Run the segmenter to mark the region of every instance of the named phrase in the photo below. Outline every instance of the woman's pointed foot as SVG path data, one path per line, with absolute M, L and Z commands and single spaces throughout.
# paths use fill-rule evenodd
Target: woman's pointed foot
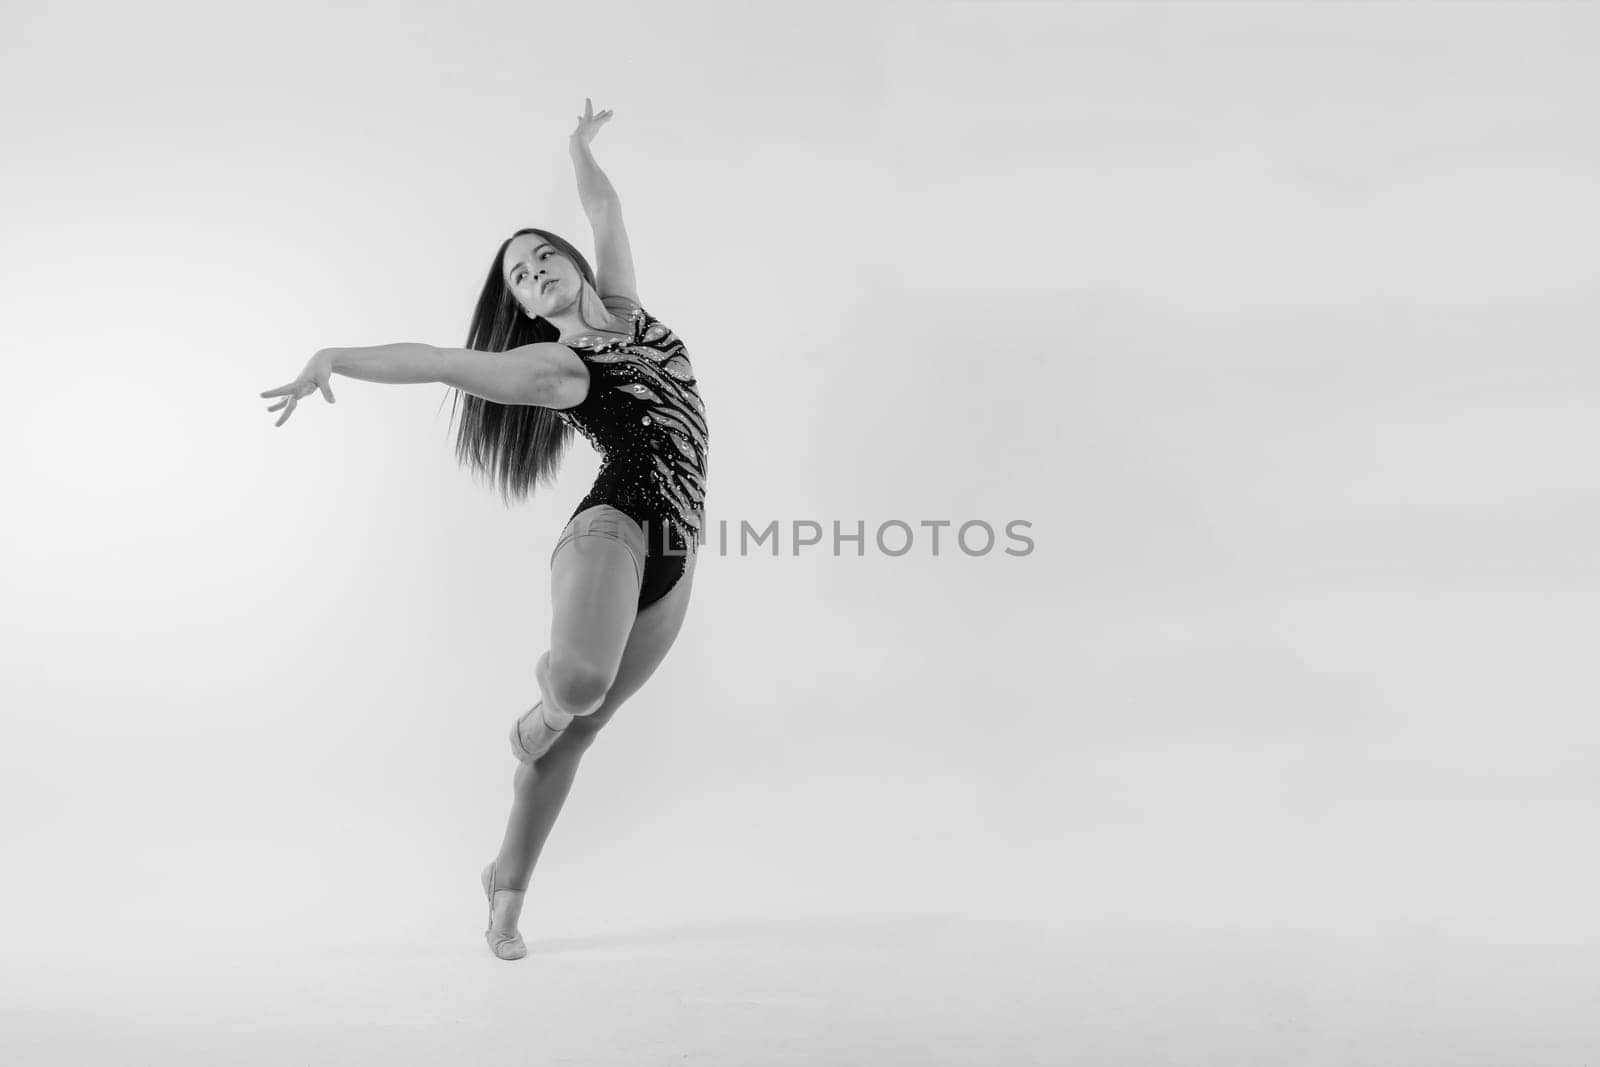
M 489 922 L 484 934 L 487 944 L 494 955 L 503 960 L 515 960 L 523 958 L 527 953 L 526 945 L 516 928 L 523 898 L 523 891 L 494 888 L 495 862 L 491 863 L 482 873 L 481 880 L 489 905 Z M 496 898 L 502 901 L 500 910 L 502 921 L 500 928 L 496 927 Z

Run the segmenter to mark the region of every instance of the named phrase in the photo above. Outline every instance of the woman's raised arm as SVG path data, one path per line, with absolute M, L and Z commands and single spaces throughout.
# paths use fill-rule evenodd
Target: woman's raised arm
M 613 185 L 594 159 L 590 143 L 601 127 L 612 116 L 610 109 L 594 114 L 591 100 L 586 97 L 586 108 L 570 138 L 569 146 L 576 172 L 580 200 L 593 230 L 596 250 L 596 283 L 600 296 L 624 296 L 636 306 L 640 304 L 631 249 L 623 220 L 620 199 Z

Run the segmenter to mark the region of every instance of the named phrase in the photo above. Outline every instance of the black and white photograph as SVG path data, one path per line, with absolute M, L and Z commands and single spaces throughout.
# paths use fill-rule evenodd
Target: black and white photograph
M 806 5 L 718 2 L 15 0 L 0 35 L 0 337 L 6 349 L 0 638 L 0 1062 L 10 1067 L 447 1067 L 474 1064 L 930 1067 L 1584 1067 L 1600 1058 L 1600 685 L 1593 663 L 1600 584 L 1600 2 L 1565 0 L 824 0 Z

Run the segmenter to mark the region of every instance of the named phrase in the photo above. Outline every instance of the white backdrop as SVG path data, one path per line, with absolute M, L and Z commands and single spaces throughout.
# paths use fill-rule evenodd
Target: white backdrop
M 580 440 L 556 489 L 512 510 L 455 464 L 446 388 L 338 380 L 277 430 L 257 393 L 290 380 L 317 347 L 410 341 L 459 346 L 493 250 L 515 228 L 540 225 L 591 249 L 565 144 L 585 96 L 617 113 L 594 147 L 623 200 L 644 304 L 689 344 L 711 420 L 710 517 L 784 528 L 782 555 L 709 552 L 677 648 L 591 751 L 539 867 L 523 921 L 537 961 L 540 939 L 628 938 L 650 929 L 957 930 L 1002 952 L 962 989 L 1034 996 L 936 1051 L 904 1043 L 954 1018 L 924 997 L 914 1025 L 862 1007 L 836 1060 L 1052 1062 L 1067 1047 L 1145 1063 L 1182 1042 L 1197 1062 L 1479 1062 L 1561 1062 L 1595 1045 L 1582 998 L 1594 984 L 1597 689 L 1591 666 L 1597 501 L 1598 8 L 1589 4 L 1080 3 L 111 5 L 18 5 L 2 45 L 6 485 L 0 822 L 10 863 L 0 886 L 9 1028 L 32 1062 L 58 1062 L 131 1032 L 130 989 L 152 990 L 143 1019 L 178 1010 L 148 960 L 229 961 L 357 943 L 380 975 L 401 943 L 487 967 L 477 873 L 497 849 L 510 797 L 509 721 L 538 698 L 531 671 L 549 636 L 548 553 L 597 464 Z M 880 553 L 869 533 L 891 521 L 986 521 L 1003 532 L 995 552 Z M 795 520 L 868 528 L 866 553 L 789 552 Z M 1059 1014 L 1088 988 L 1111 998 L 1098 1030 Z M 776 1062 L 758 1024 L 717 1046 Z M 1221 1006 L 1173 1014 L 1204 975 Z M 1031 554 L 1004 554 L 1009 521 L 1030 522 Z M 1547 996 L 1510 1008 L 1536 975 Z M 113 967 L 98 986 L 71 965 Z

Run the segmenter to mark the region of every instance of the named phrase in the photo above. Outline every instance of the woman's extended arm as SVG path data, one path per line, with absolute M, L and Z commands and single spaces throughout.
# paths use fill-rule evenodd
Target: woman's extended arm
M 483 399 L 502 404 L 568 408 L 582 402 L 588 391 L 588 370 L 568 346 L 555 342 L 537 342 L 501 352 L 483 352 L 470 349 L 442 348 L 420 343 L 401 343 L 352 348 L 329 348 L 318 351 L 292 383 L 259 394 L 263 397 L 284 397 L 268 411 L 286 408 L 276 425 L 283 425 L 299 400 L 319 390 L 330 403 L 334 402 L 330 381 L 333 374 L 387 384 L 411 384 L 441 382 Z
M 576 173 L 580 200 L 593 229 L 596 252 L 596 286 L 601 296 L 623 296 L 636 306 L 640 303 L 631 249 L 617 192 L 594 158 L 589 144 L 600 128 L 611 116 L 609 109 L 594 115 L 591 101 L 586 97 L 586 108 L 568 142 Z
M 593 156 L 590 144 L 600 128 L 613 114 L 609 109 L 598 114 L 593 113 L 591 100 L 586 98 L 585 115 L 579 116 L 578 125 L 569 138 L 569 147 L 576 173 L 580 202 L 590 220 L 619 204 L 617 192 Z
M 326 353 L 332 372 L 361 380 L 390 384 L 414 384 L 441 381 L 444 364 L 441 349 L 422 343 L 397 343 L 377 346 L 323 349 L 319 355 Z
M 478 397 L 501 404 L 559 407 L 574 377 L 587 378 L 587 369 L 568 346 L 555 342 L 536 342 L 501 352 L 487 352 L 462 348 L 440 348 L 420 343 L 402 343 L 365 347 L 328 349 L 332 372 L 363 380 L 392 384 L 441 382 Z

